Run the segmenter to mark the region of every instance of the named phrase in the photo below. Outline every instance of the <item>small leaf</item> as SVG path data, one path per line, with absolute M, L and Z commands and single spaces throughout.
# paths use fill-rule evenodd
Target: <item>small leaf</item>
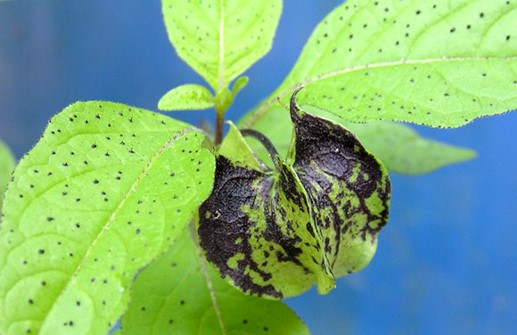
M 213 98 L 211 92 L 206 88 L 200 85 L 194 84 L 185 84 L 175 88 L 166 93 L 158 102 L 158 109 L 166 111 L 191 110 L 200 110 L 210 108 L 214 106 Z
M 15 161 L 14 157 L 7 146 L 0 139 L 0 215 L 1 213 L 4 194 L 6 188 L 10 177 L 15 165 Z
M 227 88 L 230 82 L 241 74 L 259 59 L 269 51 L 282 9 L 282 0 L 247 1 L 241 0 L 234 1 L 222 0 L 190 1 L 162 0 L 162 11 L 169 38 L 179 56 L 208 82 L 217 94 L 221 89 Z
M 228 134 L 224 139 L 222 143 L 218 153 L 223 156 L 228 157 L 232 157 L 237 165 L 246 167 L 260 171 L 265 168 L 264 164 L 254 156 L 253 152 L 249 146 L 246 141 L 237 128 L 231 121 L 227 121 L 230 128 Z
M 233 96 L 231 91 L 227 88 L 223 88 L 218 92 L 214 98 L 214 104 L 216 111 L 223 111 L 227 110 L 232 103 L 233 101 Z
M 200 335 L 235 334 L 277 334 L 288 335 L 309 334 L 308 330 L 298 317 L 284 303 L 244 295 L 224 281 L 202 258 L 187 230 L 168 251 L 138 275 L 134 285 L 132 302 L 122 320 L 122 335 L 141 334 L 196 334 Z
M 4 208 L 4 219 L 0 232 L 0 322 L 3 334 L 105 334 L 112 328 L 129 303 L 129 289 L 135 273 L 168 248 L 192 217 L 199 205 L 211 193 L 214 168 L 214 156 L 205 146 L 205 135 L 187 124 L 144 110 L 116 103 L 92 101 L 75 103 L 53 117 L 40 141 L 19 163 L 6 193 Z
M 242 76 L 244 77 L 239 77 L 234 83 L 232 89 L 232 94 L 234 98 L 235 98 L 242 89 L 248 84 L 249 80 L 250 79 L 246 76 Z
M 438 127 L 454 127 L 461 126 L 479 117 L 503 113 L 517 108 L 517 3 L 508 1 L 465 0 L 452 2 L 445 0 L 427 2 L 408 0 L 398 2 L 370 0 L 352 5 L 348 2 L 343 3 L 327 16 L 314 31 L 293 69 L 285 80 L 266 102 L 259 107 L 243 126 L 250 127 L 276 103 L 277 96 L 286 102 L 293 89 L 302 85 L 306 87 L 300 94 L 300 103 L 312 105 L 337 115 L 348 121 L 396 120 Z
M 291 102 L 291 116 L 295 131 L 295 138 L 287 160 L 282 160 L 274 150 L 270 142 L 260 134 L 246 130 L 245 134 L 255 136 L 262 141 L 270 153 L 276 169 L 257 171 L 244 166 L 236 159 L 219 155 L 216 160 L 216 174 L 213 192 L 200 208 L 199 234 L 201 247 L 205 250 L 207 259 L 215 265 L 224 277 L 229 277 L 233 284 L 248 294 L 278 298 L 292 296 L 302 293 L 317 282 L 319 292 L 324 294 L 334 287 L 334 278 L 359 270 L 368 264 L 376 249 L 378 231 L 387 223 L 390 194 L 390 184 L 386 170 L 375 158 L 366 151 L 355 137 L 341 126 L 301 111 L 295 103 L 294 93 Z

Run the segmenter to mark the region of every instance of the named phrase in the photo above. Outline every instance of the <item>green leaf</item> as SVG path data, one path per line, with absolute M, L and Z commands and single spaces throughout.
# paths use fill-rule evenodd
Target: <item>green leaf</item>
M 273 105 L 277 96 L 285 102 L 294 89 L 302 85 L 306 86 L 299 98 L 301 103 L 313 105 L 340 116 L 349 121 L 394 120 L 441 127 L 458 127 L 482 116 L 499 114 L 517 108 L 517 3 L 508 1 L 461 0 L 457 1 L 440 0 L 428 2 L 414 0 L 396 1 L 363 0 L 352 3 L 347 1 L 329 14 L 315 30 L 294 67 L 286 79 L 264 104 L 260 106 L 246 122 L 245 127 L 252 127 Z
M 232 89 L 232 94 L 234 98 L 235 98 L 240 91 L 248 84 L 249 80 L 250 79 L 246 76 L 242 76 L 244 77 L 239 77 L 234 83 Z
M 15 161 L 14 157 L 7 146 L 0 139 L 0 215 L 1 213 L 4 193 L 8 183 L 11 174 L 13 170 L 15 165 Z
M 324 294 L 334 287 L 334 278 L 359 270 L 368 264 L 376 249 L 378 232 L 387 222 L 389 208 L 390 184 L 386 170 L 360 143 L 352 134 L 339 125 L 301 111 L 295 103 L 293 94 L 291 102 L 291 117 L 294 125 L 295 137 L 288 159 L 284 161 L 278 155 L 269 140 L 256 131 L 244 130 L 243 134 L 257 137 L 264 144 L 275 164 L 275 169 L 258 171 L 241 164 L 238 159 L 219 155 L 216 160 L 216 174 L 213 192 L 200 208 L 199 234 L 201 247 L 205 250 L 207 259 L 215 265 L 224 277 L 228 277 L 234 285 L 247 294 L 277 298 L 292 296 L 303 293 L 317 282 L 319 293 Z
M 409 127 L 401 124 L 385 121 L 376 121 L 360 124 L 349 122 L 344 122 L 341 118 L 313 107 L 304 106 L 307 110 L 341 124 L 357 136 L 363 145 L 373 154 L 382 161 L 388 170 L 405 174 L 421 174 L 430 172 L 444 166 L 465 161 L 475 157 L 475 153 L 471 150 L 446 144 L 421 137 Z M 276 107 L 271 109 L 258 120 L 254 128 L 263 133 L 275 144 L 282 157 L 286 155 L 291 139 L 292 125 L 288 114 L 283 107 Z M 248 139 L 249 145 L 256 155 L 264 162 L 268 162 L 268 153 L 261 144 Z
M 121 104 L 91 101 L 72 104 L 53 118 L 39 142 L 19 163 L 6 193 L 4 219 L 0 233 L 0 322 L 3 334 L 106 334 L 122 314 L 128 303 L 131 282 L 136 272 L 166 250 L 193 216 L 199 205 L 211 193 L 214 170 L 214 157 L 206 147 L 204 135 L 187 124 L 147 111 Z
M 282 334 L 288 335 L 309 334 L 308 330 L 298 317 L 282 302 L 262 299 L 245 295 L 229 285 L 206 263 L 188 232 L 185 232 L 172 248 L 139 274 L 134 285 L 132 302 L 122 320 L 122 335 L 141 334 L 196 334 L 200 335 L 235 334 Z
M 233 95 L 231 91 L 227 88 L 224 88 L 219 91 L 216 95 L 214 99 L 214 104 L 216 111 L 226 111 L 232 103 L 233 101 Z
M 255 157 L 253 152 L 246 141 L 237 128 L 231 121 L 228 121 L 229 131 L 227 135 L 224 139 L 219 150 L 218 154 L 227 157 L 232 157 L 235 163 L 240 166 L 244 166 L 259 171 L 265 168 L 264 164 L 259 160 Z
M 204 78 L 217 93 L 224 88 L 228 87 L 230 82 L 241 74 L 259 59 L 269 51 L 282 9 L 282 0 L 247 1 L 241 0 L 210 0 L 204 1 L 162 0 L 162 11 L 169 38 L 179 56 L 183 60 Z
M 401 124 L 384 121 L 378 121 L 365 124 L 359 124 L 347 123 L 346 127 L 356 135 L 368 149 L 392 171 L 404 174 L 409 174 L 414 175 L 427 173 L 448 165 L 463 162 L 474 158 L 476 155 L 474 151 L 467 149 L 453 146 L 420 137 L 416 132 L 409 127 Z
M 210 91 L 206 88 L 200 85 L 194 84 L 185 84 L 175 88 L 166 93 L 158 102 L 158 109 L 166 111 L 191 110 L 200 110 L 214 107 L 214 99 Z

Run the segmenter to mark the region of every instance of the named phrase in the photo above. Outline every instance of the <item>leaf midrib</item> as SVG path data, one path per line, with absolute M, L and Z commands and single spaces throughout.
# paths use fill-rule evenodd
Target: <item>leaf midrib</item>
M 216 93 L 221 92 L 225 87 L 225 56 L 224 58 L 225 47 L 224 42 L 225 44 L 225 3 L 223 0 L 220 4 L 220 9 L 219 16 L 220 14 L 219 31 L 219 58 L 217 90 Z
M 268 101 L 252 113 L 251 117 L 242 124 L 242 128 L 252 128 L 271 107 L 281 99 L 290 94 L 295 90 L 321 80 L 329 79 L 330 78 L 370 69 L 396 67 L 394 66 L 440 63 L 457 62 L 482 61 L 517 61 L 517 56 L 504 57 L 454 57 L 450 58 L 444 57 L 438 58 L 416 59 L 409 60 L 403 59 L 395 61 L 382 62 L 362 65 L 358 66 L 353 66 L 331 71 L 313 76 L 305 79 L 305 80 L 291 84 L 286 88 L 282 90 L 277 94 L 273 93 L 266 101 Z

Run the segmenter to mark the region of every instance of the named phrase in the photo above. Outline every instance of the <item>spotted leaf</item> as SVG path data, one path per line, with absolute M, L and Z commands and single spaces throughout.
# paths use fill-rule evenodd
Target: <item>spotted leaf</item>
M 211 92 L 206 88 L 200 85 L 194 84 L 187 84 L 176 87 L 168 92 L 158 101 L 158 109 L 165 111 L 192 110 L 200 110 L 210 108 L 214 106 L 213 98 Z
M 510 1 L 461 0 L 457 1 L 439 0 L 430 2 L 415 0 L 387 1 L 381 0 L 345 1 L 329 14 L 314 31 L 292 70 L 283 83 L 242 123 L 243 127 L 253 127 L 263 118 L 271 118 L 278 98 L 286 102 L 294 88 L 304 85 L 305 89 L 299 96 L 300 104 L 310 104 L 339 116 L 346 121 L 361 122 L 380 120 L 402 121 L 438 127 L 459 127 L 479 117 L 504 113 L 517 108 L 517 2 Z
M 334 287 L 335 278 L 361 269 L 368 264 L 375 251 L 378 232 L 387 223 L 390 194 L 390 184 L 386 170 L 372 155 L 367 152 L 356 138 L 344 128 L 327 120 L 305 113 L 297 106 L 293 94 L 290 111 L 295 131 L 293 144 L 286 160 L 281 159 L 267 138 L 255 131 L 245 130 L 243 134 L 256 137 L 266 146 L 274 163 L 275 169 L 251 169 L 230 157 L 218 156 L 216 162 L 216 174 L 213 194 L 201 205 L 199 230 L 200 243 L 209 261 L 214 263 L 224 277 L 229 277 L 233 284 L 248 294 L 278 298 L 298 295 L 317 283 L 319 292 L 324 294 Z
M 4 193 L 12 171 L 14 168 L 15 161 L 13 155 L 5 144 L 0 140 L 0 215 L 2 206 Z
M 1 333 L 9 334 L 106 334 L 125 310 L 129 300 L 130 285 L 136 272 L 168 248 L 210 193 L 214 171 L 214 156 L 205 146 L 205 136 L 190 125 L 147 111 L 120 104 L 94 101 L 73 104 L 53 118 L 39 142 L 19 163 L 6 193 L 4 218 L 0 232 L 0 314 Z
M 187 230 L 168 251 L 140 273 L 135 281 L 132 298 L 129 308 L 122 320 L 122 335 L 159 334 L 187 334 L 210 335 L 239 334 L 271 334 L 294 335 L 309 334 L 305 325 L 283 302 L 262 299 L 245 295 L 227 283 L 205 260 L 190 234 Z
M 186 1 L 162 0 L 162 11 L 169 38 L 179 56 L 207 81 L 216 93 L 228 87 L 229 83 L 242 73 L 269 51 L 282 8 L 281 0 L 245 1 L 212 0 L 198 1 Z

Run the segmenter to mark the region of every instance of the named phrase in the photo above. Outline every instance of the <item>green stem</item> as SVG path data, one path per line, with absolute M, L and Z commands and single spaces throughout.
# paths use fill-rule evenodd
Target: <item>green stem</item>
M 214 99 L 215 99 L 215 107 L 216 115 L 214 143 L 217 149 L 219 147 L 222 141 L 223 136 L 224 120 L 224 116 L 226 111 L 233 102 L 233 96 L 231 92 L 228 88 L 224 88 L 219 91 L 216 95 Z

